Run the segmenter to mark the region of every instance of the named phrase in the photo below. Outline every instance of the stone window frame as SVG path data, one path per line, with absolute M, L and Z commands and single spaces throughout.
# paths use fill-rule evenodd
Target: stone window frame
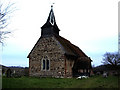
M 43 71 L 50 71 L 50 60 L 48 56 L 47 55 L 45 56 L 41 59 L 41 70 Z M 49 62 L 49 69 L 47 70 L 47 59 Z M 43 69 L 43 62 L 45 59 L 45 69 Z

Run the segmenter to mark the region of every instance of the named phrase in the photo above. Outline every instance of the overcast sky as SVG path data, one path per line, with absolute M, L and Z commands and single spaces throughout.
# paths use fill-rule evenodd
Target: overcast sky
M 60 30 L 60 35 L 68 40 L 72 43 L 77 46 L 84 52 L 93 60 L 92 64 L 96 66 L 102 64 L 101 62 L 104 54 L 107 52 L 114 52 L 118 51 L 118 1 L 120 0 L 11 0 L 11 2 L 14 2 L 17 9 L 12 16 L 11 21 L 9 27 L 12 31 L 12 34 L 10 34 L 10 37 L 5 40 L 5 45 L 2 49 L 1 47 L 2 53 L 1 51 L 2 60 L 2 64 L 8 66 L 21 66 L 28 67 L 29 65 L 29 61 L 27 58 L 27 56 L 39 38 L 41 34 L 41 28 L 42 26 L 46 21 L 48 17 L 51 8 L 51 4 L 54 2 L 55 3 L 53 7 L 54 12 L 55 16 L 56 22 Z

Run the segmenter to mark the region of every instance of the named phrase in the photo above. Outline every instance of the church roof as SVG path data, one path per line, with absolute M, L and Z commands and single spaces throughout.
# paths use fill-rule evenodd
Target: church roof
M 55 36 L 56 38 L 59 42 L 65 53 L 65 54 L 70 55 L 71 55 L 79 57 L 88 57 L 80 48 L 76 46 L 66 39 L 60 36 Z

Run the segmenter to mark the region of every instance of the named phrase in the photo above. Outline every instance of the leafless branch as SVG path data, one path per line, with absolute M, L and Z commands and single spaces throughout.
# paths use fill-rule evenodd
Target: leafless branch
M 15 3 L 11 3 L 10 0 L 6 6 L 5 4 L 0 2 L 0 43 L 3 44 L 5 38 L 7 38 L 7 36 L 6 35 L 10 33 L 12 32 L 8 30 L 6 31 L 2 30 L 4 29 L 8 26 L 9 22 L 9 20 L 11 16 L 10 14 L 16 10 L 14 6 Z
M 106 53 L 102 56 L 104 56 L 102 63 L 105 65 L 109 65 L 116 66 L 120 65 L 120 56 L 118 52 L 112 53 L 107 53 L 109 52 Z

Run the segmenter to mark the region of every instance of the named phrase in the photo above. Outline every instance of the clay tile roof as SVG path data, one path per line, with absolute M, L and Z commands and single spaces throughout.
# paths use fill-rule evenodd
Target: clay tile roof
M 72 55 L 79 57 L 88 57 L 80 48 L 76 46 L 66 39 L 60 36 L 55 36 L 56 38 L 59 42 L 65 52 L 65 54 Z

